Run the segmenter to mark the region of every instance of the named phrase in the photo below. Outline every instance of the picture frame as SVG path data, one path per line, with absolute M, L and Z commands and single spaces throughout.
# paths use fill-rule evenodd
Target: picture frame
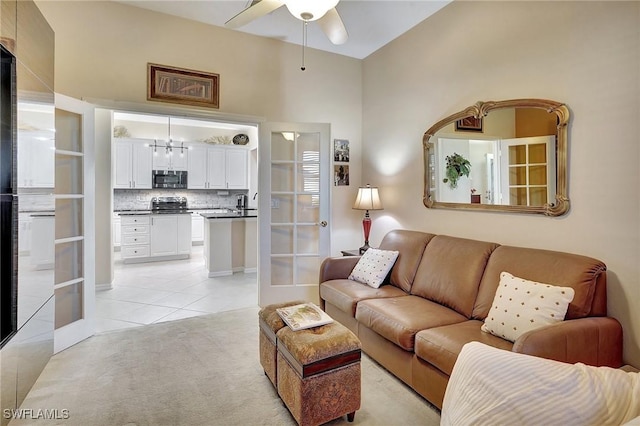
M 349 153 L 350 155 L 349 146 L 349 140 L 343 139 L 334 139 L 334 162 L 344 162 L 349 163 Z
M 147 100 L 213 108 L 219 108 L 219 88 L 220 78 L 219 74 L 192 70 L 150 63 L 147 63 Z
M 471 117 L 466 117 L 455 122 L 455 131 L 466 131 L 479 132 L 483 132 L 483 121 L 482 117 L 478 117 L 470 116 Z
M 334 186 L 349 186 L 349 165 L 343 164 L 335 164 L 334 167 Z

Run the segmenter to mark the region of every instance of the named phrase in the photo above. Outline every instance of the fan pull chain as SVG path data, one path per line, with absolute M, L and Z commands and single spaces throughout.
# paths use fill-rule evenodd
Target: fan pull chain
M 305 61 L 305 50 L 307 43 L 307 31 L 308 21 L 304 20 L 303 23 L 303 34 L 302 55 L 302 63 L 301 70 L 304 71 L 306 70 Z

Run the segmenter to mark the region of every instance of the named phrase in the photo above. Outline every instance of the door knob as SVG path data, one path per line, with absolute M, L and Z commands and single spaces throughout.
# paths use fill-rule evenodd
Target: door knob
M 328 225 L 327 221 L 322 221 L 318 224 L 322 227 L 326 227 Z

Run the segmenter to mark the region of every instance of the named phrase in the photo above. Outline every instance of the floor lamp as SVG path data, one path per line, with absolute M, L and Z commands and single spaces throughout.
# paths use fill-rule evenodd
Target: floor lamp
M 383 209 L 382 205 L 377 187 L 371 187 L 368 183 L 366 187 L 360 187 L 354 204 L 352 209 L 365 210 L 365 215 L 362 222 L 363 226 L 364 238 L 365 241 L 363 246 L 359 248 L 359 253 L 362 254 L 369 248 L 369 237 L 371 226 L 371 219 L 369 214 L 369 210 L 381 210 Z

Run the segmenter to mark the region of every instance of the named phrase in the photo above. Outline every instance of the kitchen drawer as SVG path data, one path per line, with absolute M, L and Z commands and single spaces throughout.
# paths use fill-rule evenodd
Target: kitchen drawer
M 149 234 L 149 225 L 125 225 L 123 222 L 122 227 L 122 234 L 124 238 L 126 235 L 135 234 Z
M 148 225 L 150 224 L 150 220 L 149 216 L 122 216 L 122 220 L 121 222 L 123 226 L 128 225 Z
M 150 249 L 149 245 L 140 245 L 138 246 L 122 246 L 121 250 L 121 254 L 122 258 L 148 257 L 150 253 Z
M 126 246 L 134 245 L 149 244 L 149 235 L 147 234 L 125 234 L 123 237 L 122 241 L 122 245 L 128 245 Z

